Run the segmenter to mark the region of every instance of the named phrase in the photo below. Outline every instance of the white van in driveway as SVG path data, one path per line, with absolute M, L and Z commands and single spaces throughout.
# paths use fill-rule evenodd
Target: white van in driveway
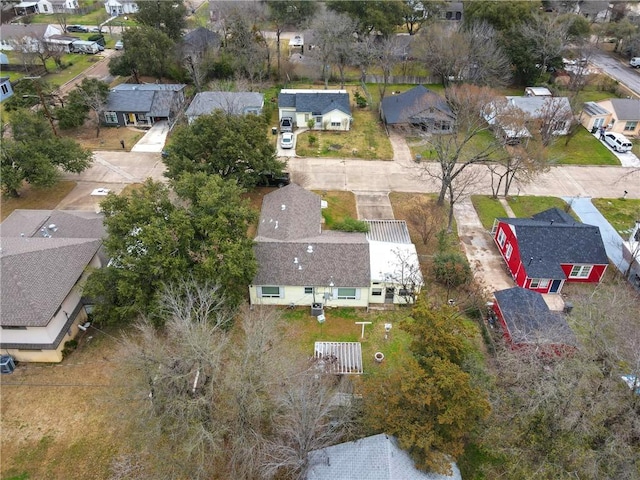
M 630 66 L 636 68 L 640 68 L 640 57 L 632 57 L 629 62 Z
M 623 134 L 613 132 L 609 132 L 604 134 L 604 142 L 609 146 L 616 152 L 623 153 L 631 151 L 633 146 L 630 140 L 628 140 Z

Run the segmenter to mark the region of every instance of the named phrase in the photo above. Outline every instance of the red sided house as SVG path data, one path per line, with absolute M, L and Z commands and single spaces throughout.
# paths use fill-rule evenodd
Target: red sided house
M 512 349 L 528 348 L 544 354 L 553 354 L 558 355 L 574 351 L 577 347 L 577 339 L 561 313 L 550 311 L 541 294 L 519 287 L 514 287 L 509 289 L 494 292 L 495 301 L 493 305 L 493 310 L 502 329 L 505 340 Z
M 553 208 L 537 214 L 530 218 L 497 218 L 492 230 L 494 240 L 515 282 L 518 286 L 542 293 L 559 293 L 565 282 L 584 282 L 599 283 L 608 265 L 608 259 L 599 228 L 581 223 L 559 209 Z

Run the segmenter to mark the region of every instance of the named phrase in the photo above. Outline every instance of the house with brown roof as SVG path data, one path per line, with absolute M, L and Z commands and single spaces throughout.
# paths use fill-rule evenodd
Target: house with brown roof
M 374 303 L 410 303 L 420 289 L 422 282 L 418 260 L 403 222 L 370 226 L 370 233 L 345 232 L 322 229 L 322 200 L 320 196 L 293 183 L 266 195 L 263 202 L 254 249 L 259 269 L 249 288 L 251 304 L 286 305 L 312 305 L 366 307 Z
M 92 269 L 101 267 L 105 260 L 101 255 L 102 238 L 105 232 L 101 215 L 83 211 L 15 210 L 0 226 L 0 266 L 2 273 L 0 277 L 1 306 L 0 311 L 0 349 L 2 353 L 12 355 L 17 361 L 48 362 L 60 362 L 63 357 L 62 351 L 66 342 L 73 339 L 79 332 L 79 326 L 86 322 L 88 306 L 82 296 L 83 286 Z

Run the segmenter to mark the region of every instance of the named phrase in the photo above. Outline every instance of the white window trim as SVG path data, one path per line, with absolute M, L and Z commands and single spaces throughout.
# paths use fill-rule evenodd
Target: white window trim
M 548 279 L 532 278 L 529 285 L 530 288 L 548 288 L 549 284 L 550 284 L 550 280 Z
M 510 260 L 513 250 L 511 243 L 507 243 L 507 247 L 505 253 L 505 258 L 508 260 Z
M 360 290 L 359 288 L 347 287 L 342 287 L 338 288 L 334 288 L 333 294 L 333 298 L 340 300 L 356 300 L 360 299 Z M 354 296 L 348 295 L 344 295 L 342 296 L 338 295 L 339 290 L 342 289 L 353 289 L 355 290 L 355 294 Z
M 269 285 L 265 286 L 261 286 L 257 287 L 258 291 L 258 296 L 261 298 L 284 298 L 284 288 L 279 286 L 274 286 Z M 278 288 L 278 294 L 267 293 L 263 293 L 263 288 Z
M 593 266 L 594 265 L 573 265 L 569 274 L 569 278 L 578 278 L 582 279 L 587 278 L 590 276 Z M 574 271 L 576 268 L 578 269 L 574 274 Z
M 497 241 L 501 248 L 503 248 L 507 237 L 506 238 L 506 233 L 505 233 L 503 228 L 501 226 L 498 231 L 497 240 Z

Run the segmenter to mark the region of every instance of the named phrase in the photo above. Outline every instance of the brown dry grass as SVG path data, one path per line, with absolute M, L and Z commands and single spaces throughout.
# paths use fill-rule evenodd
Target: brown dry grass
M 1 472 L 3 480 L 13 477 L 35 479 L 66 480 L 71 478 L 105 480 L 109 475 L 109 465 L 126 438 L 109 419 L 107 413 L 111 408 L 108 392 L 111 387 L 112 374 L 118 367 L 115 340 L 91 328 L 80 340 L 78 349 L 60 364 L 19 364 L 13 375 L 2 375 L 1 417 L 0 421 L 2 436 L 0 451 L 2 461 Z
M 93 150 L 123 150 L 119 140 L 124 140 L 125 144 L 125 151 L 130 151 L 131 147 L 144 135 L 145 131 L 131 127 L 102 127 L 100 130 L 100 136 L 96 138 L 96 132 L 95 125 L 92 121 L 88 121 L 81 127 L 60 132 L 63 135 L 73 139 L 85 148 Z
M 0 220 L 4 220 L 7 217 L 16 209 L 53 209 L 76 187 L 76 182 L 70 181 L 60 181 L 54 186 L 47 188 L 39 188 L 26 184 L 20 191 L 20 197 L 16 198 L 2 198 L 2 203 L 0 211 Z
M 355 195 L 351 192 L 341 191 L 314 191 L 319 195 L 328 203 L 328 207 L 322 210 L 323 219 L 325 223 L 324 228 L 331 229 L 334 224 L 342 222 L 347 218 L 358 219 Z

